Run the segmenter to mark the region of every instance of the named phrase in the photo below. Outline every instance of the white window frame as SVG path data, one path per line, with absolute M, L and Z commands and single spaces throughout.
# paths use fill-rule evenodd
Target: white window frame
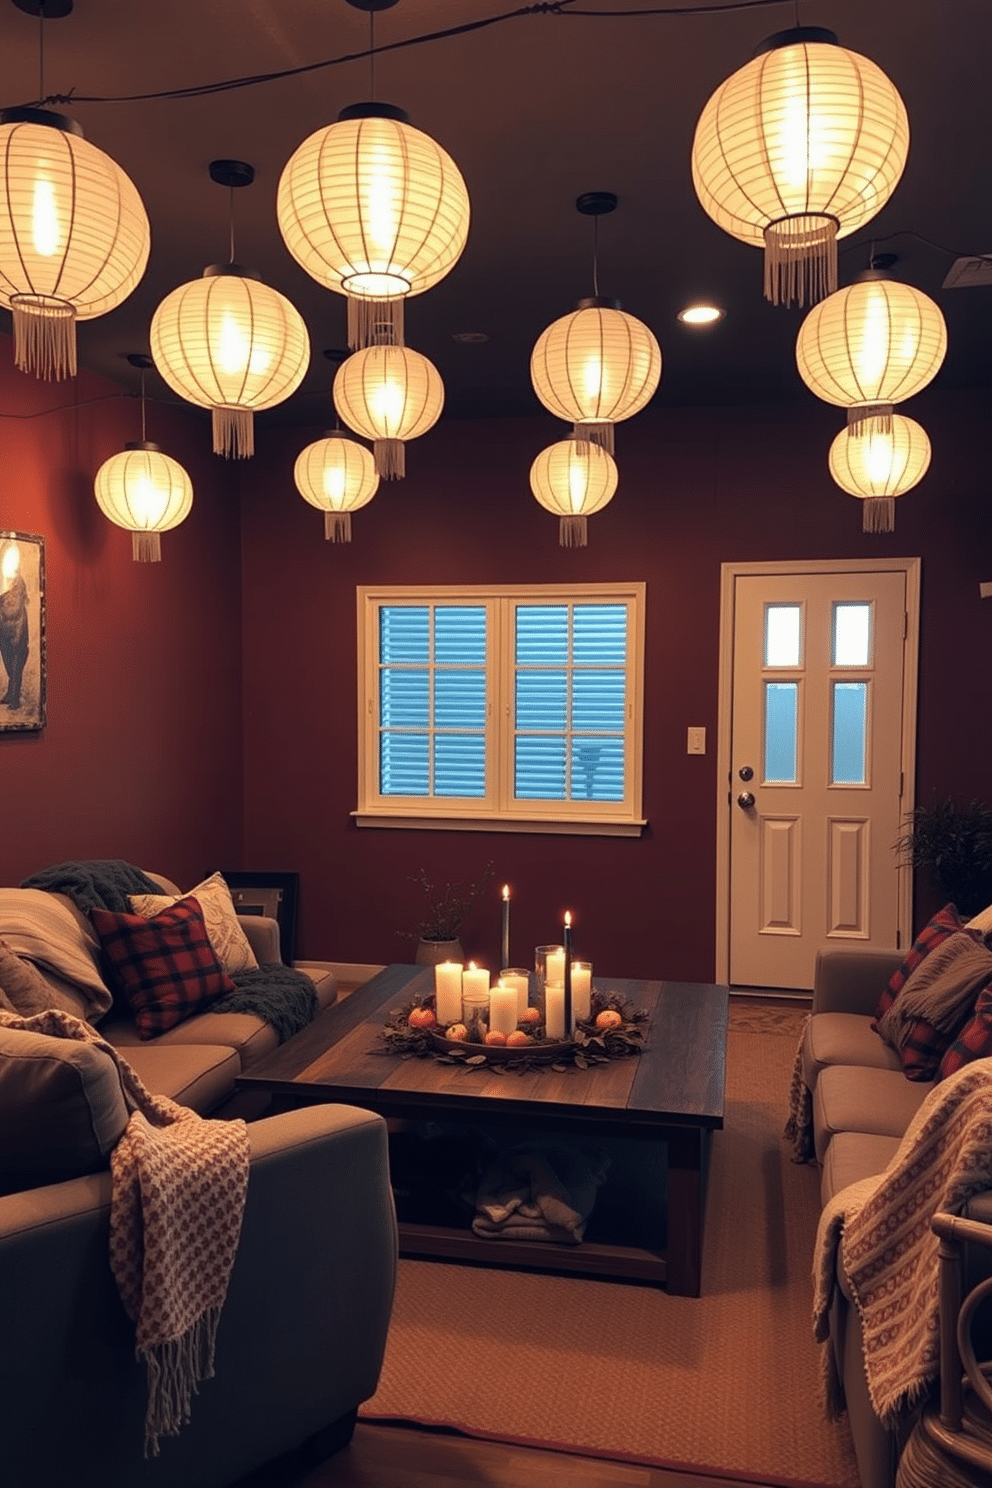
M 558 833 L 586 835 L 640 835 L 646 823 L 642 816 L 644 680 L 645 583 L 553 585 L 357 586 L 358 692 L 358 805 L 352 816 L 359 827 Z M 514 669 L 513 603 L 570 605 L 585 602 L 626 604 L 628 613 L 626 678 L 625 765 L 626 799 L 622 802 L 559 801 L 525 802 L 513 799 Z M 379 607 L 402 604 L 481 604 L 487 607 L 487 796 L 477 799 L 405 798 L 383 795 L 379 789 L 378 727 L 379 713 Z

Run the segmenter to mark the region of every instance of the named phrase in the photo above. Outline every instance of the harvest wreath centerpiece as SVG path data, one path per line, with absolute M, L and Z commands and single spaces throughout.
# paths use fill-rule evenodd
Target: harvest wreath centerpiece
M 468 1070 L 487 1068 L 496 1073 L 546 1067 L 560 1071 L 571 1065 L 584 1068 L 642 1052 L 647 1013 L 633 1008 L 618 992 L 591 990 L 589 1017 L 576 1022 L 572 1038 L 548 1038 L 541 1009 L 529 1005 L 510 1034 L 489 1030 L 480 1015 L 465 1023 L 438 1024 L 435 1012 L 435 994 L 416 997 L 398 1009 L 391 1010 L 382 1031 L 385 1052 L 403 1057 L 427 1057 Z

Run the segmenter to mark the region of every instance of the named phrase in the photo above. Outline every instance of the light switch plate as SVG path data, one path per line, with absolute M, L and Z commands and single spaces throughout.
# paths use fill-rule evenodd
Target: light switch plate
M 706 754 L 706 728 L 689 726 L 687 730 L 687 754 Z

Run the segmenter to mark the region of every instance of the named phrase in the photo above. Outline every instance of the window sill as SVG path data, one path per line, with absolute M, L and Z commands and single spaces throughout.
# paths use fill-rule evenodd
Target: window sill
M 556 818 L 502 814 L 498 816 L 461 816 L 379 810 L 356 810 L 350 814 L 358 828 L 460 831 L 598 836 L 620 836 L 639 837 L 647 825 L 647 821 L 599 816 L 585 819 L 577 817 Z

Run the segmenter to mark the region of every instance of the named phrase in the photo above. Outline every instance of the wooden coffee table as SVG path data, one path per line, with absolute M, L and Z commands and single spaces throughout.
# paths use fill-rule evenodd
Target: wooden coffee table
M 319 1014 L 313 1023 L 238 1078 L 238 1089 L 270 1092 L 279 1108 L 317 1102 L 341 1102 L 376 1111 L 387 1118 L 524 1126 L 536 1131 L 631 1139 L 667 1147 L 667 1234 L 657 1248 L 585 1241 L 577 1246 L 480 1238 L 470 1231 L 441 1225 L 400 1223 L 400 1253 L 655 1282 L 680 1295 L 699 1296 L 709 1134 L 723 1126 L 729 992 L 726 987 L 703 984 L 598 978 L 595 985 L 618 992 L 649 1015 L 643 1054 L 584 1069 L 571 1066 L 561 1073 L 548 1068 L 496 1075 L 489 1069 L 469 1072 L 430 1058 L 402 1058 L 385 1052 L 380 1033 L 389 1011 L 433 990 L 433 968 L 392 964 L 346 999 Z

